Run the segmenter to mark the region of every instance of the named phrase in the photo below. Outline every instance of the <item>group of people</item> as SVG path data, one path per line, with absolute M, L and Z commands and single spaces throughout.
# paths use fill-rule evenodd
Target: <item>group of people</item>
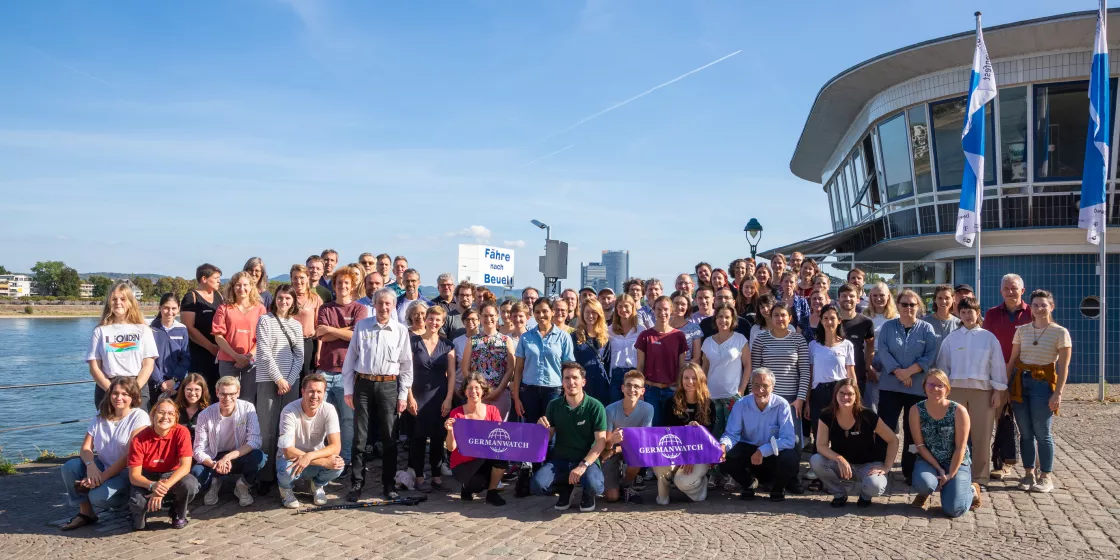
M 657 504 L 668 504 L 673 486 L 694 502 L 715 488 L 738 489 L 743 500 L 765 489 L 774 502 L 802 492 L 801 453 L 809 450 L 809 489 L 832 493 L 835 508 L 848 503 L 848 482 L 859 480 L 859 507 L 884 494 L 897 452 L 902 449 L 901 471 L 921 508 L 939 490 L 943 512 L 955 518 L 980 505 L 980 486 L 1008 474 L 1016 452 L 994 428 L 1017 422 L 1024 471 L 1021 490 L 1052 491 L 1054 450 L 1051 427 L 1067 378 L 1071 344 L 1068 331 L 1054 322 L 1052 294 L 1036 289 L 1025 303 L 1023 279 L 1011 273 L 1002 279 L 1003 302 L 983 313 L 969 285 L 936 286 L 928 315 L 921 295 L 878 283 L 865 290 L 865 272 L 853 268 L 838 288 L 811 258 L 776 255 L 767 264 L 738 258 L 725 271 L 703 263 L 677 277 L 669 295 L 658 279 L 626 281 L 623 292 L 568 289 L 551 300 L 526 287 L 518 301 L 499 301 L 488 289 L 442 275 L 437 278 L 438 297 L 428 300 L 420 292 L 420 274 L 402 257 L 364 253 L 351 265 L 339 265 L 337 252 L 328 249 L 290 268 L 290 281 L 270 292 L 264 262 L 254 257 L 222 287 L 221 270 L 207 263 L 196 270 L 197 287 L 180 298 L 164 294 L 157 318 L 147 323 L 127 281 L 111 287 L 87 356 L 99 414 L 91 421 L 80 454 L 61 469 L 67 493 L 79 511 L 64 530 L 97 522 L 96 507 L 129 507 L 137 530 L 169 503 L 173 528 L 186 526 L 188 506 L 200 491 L 206 504 L 216 503 L 225 480 L 243 507 L 277 486 L 284 507 L 300 507 L 294 486 L 306 480 L 312 504 L 326 504 L 325 485 L 348 476 L 347 501 L 361 500 L 371 458 L 382 457 L 381 496 L 395 500 L 400 483 L 425 492 L 443 490 L 445 474 L 459 481 L 463 501 L 484 493 L 487 504 L 502 505 L 502 481 L 516 478 L 515 495 L 558 494 L 557 509 L 568 509 L 579 486 L 581 511 L 594 511 L 597 497 L 638 504 L 645 480 L 657 480 Z M 719 464 L 645 468 L 627 466 L 620 449 L 628 427 L 701 425 L 718 440 L 724 455 Z M 538 423 L 551 431 L 546 461 L 522 465 L 462 455 L 452 426 L 460 418 Z M 407 441 L 408 462 L 397 472 L 397 445 Z

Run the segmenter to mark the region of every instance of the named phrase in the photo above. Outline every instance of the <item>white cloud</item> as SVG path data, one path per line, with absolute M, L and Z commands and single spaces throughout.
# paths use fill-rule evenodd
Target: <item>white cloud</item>
M 524 240 L 520 240 L 510 241 L 508 240 L 503 242 L 504 246 L 512 248 L 523 248 L 526 246 L 526 242 Z
M 472 225 L 457 232 L 449 232 L 445 233 L 445 237 L 457 237 L 472 238 L 478 243 L 488 243 L 492 235 L 491 231 L 484 226 L 478 225 Z

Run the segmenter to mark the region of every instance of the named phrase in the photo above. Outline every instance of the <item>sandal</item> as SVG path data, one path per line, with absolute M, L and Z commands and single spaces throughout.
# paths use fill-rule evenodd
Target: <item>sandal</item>
M 59 530 L 66 531 L 73 530 L 87 525 L 96 524 L 98 521 L 98 517 L 87 515 L 83 513 L 79 513 L 67 523 L 61 526 Z

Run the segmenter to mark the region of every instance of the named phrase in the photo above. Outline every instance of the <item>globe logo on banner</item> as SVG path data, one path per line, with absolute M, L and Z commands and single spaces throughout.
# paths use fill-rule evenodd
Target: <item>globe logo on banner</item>
M 658 442 L 658 447 L 664 450 L 660 450 L 660 454 L 667 459 L 675 459 L 679 457 L 683 448 L 683 443 L 681 439 L 670 433 L 660 438 Z
M 490 445 L 488 446 L 494 453 L 504 453 L 508 448 L 508 444 L 511 440 L 509 433 L 501 428 L 494 428 L 487 436 Z

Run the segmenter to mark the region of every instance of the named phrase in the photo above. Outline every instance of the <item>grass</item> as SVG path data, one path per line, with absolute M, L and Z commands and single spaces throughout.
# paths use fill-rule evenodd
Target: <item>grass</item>
M 40 449 L 36 447 L 39 451 L 39 455 L 34 462 L 44 462 L 51 461 L 59 459 L 59 456 L 52 451 L 48 450 Z
M 13 475 L 17 473 L 17 470 L 14 463 L 2 457 L 2 454 L 0 454 L 0 476 Z M 1 448 L 0 452 L 2 452 Z

